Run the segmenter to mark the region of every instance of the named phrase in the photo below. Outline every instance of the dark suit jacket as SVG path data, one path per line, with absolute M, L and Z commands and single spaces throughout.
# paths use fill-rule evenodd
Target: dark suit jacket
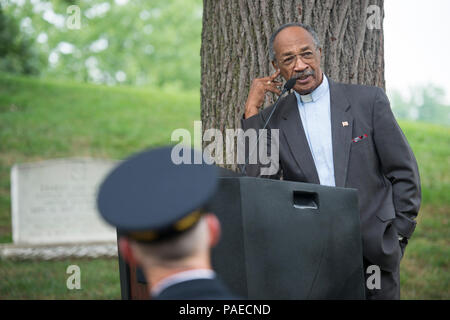
M 197 279 L 180 282 L 166 288 L 157 296 L 152 298 L 156 300 L 231 300 L 238 299 L 238 297 L 232 295 L 222 282 L 218 278 L 212 279 Z
M 336 187 L 358 188 L 364 257 L 386 271 L 393 271 L 398 267 L 401 257 L 401 253 L 397 233 L 408 238 L 412 235 L 416 223 L 414 219 L 418 213 L 421 197 L 419 174 L 417 164 L 412 151 L 391 110 L 388 99 L 383 90 L 377 87 L 336 83 L 329 78 L 332 139 L 335 179 Z M 283 98 L 268 124 L 267 129 L 279 129 L 279 173 L 268 178 L 276 178 L 282 175 L 283 179 L 295 181 L 320 184 L 319 179 L 302 124 L 295 95 L 292 93 Z M 244 130 L 251 128 L 257 129 L 262 127 L 273 107 L 269 107 L 249 119 L 242 120 L 242 126 Z M 249 165 L 246 170 L 247 175 L 259 176 L 259 165 Z M 367 134 L 367 138 L 353 143 L 352 138 Z M 349 124 L 344 127 L 343 122 Z

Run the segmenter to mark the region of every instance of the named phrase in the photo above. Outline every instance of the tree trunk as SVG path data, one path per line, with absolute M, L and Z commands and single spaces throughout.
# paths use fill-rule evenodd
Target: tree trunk
M 267 76 L 274 72 L 270 62 L 268 51 L 268 42 L 272 32 L 284 23 L 299 22 L 310 25 L 316 30 L 322 45 L 322 68 L 325 74 L 335 81 L 373 85 L 384 88 L 384 59 L 382 22 L 384 17 L 383 0 L 364 0 L 360 1 L 338 0 L 204 0 L 201 54 L 201 118 L 204 130 L 211 128 L 219 129 L 223 134 L 225 128 L 238 128 L 251 82 L 254 78 Z M 272 104 L 275 96 L 267 96 L 265 106 Z

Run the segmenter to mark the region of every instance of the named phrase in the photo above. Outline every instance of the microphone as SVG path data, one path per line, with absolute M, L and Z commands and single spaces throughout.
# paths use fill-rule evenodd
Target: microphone
M 247 162 L 255 150 L 259 142 L 260 137 L 263 131 L 266 127 L 275 111 L 278 105 L 281 98 L 285 92 L 292 89 L 295 84 L 297 77 L 292 77 L 294 78 L 291 78 L 286 82 L 280 95 L 276 101 L 273 107 L 271 112 L 257 138 L 256 144 L 255 145 L 252 150 L 249 154 L 248 157 L 246 157 L 244 165 L 242 168 L 241 173 L 245 175 L 246 175 L 246 168 Z
M 294 78 L 291 78 L 285 83 L 284 88 L 284 92 L 289 90 L 292 89 L 295 84 L 295 83 L 298 78 L 296 77 L 292 77 Z M 280 95 L 281 96 L 283 93 Z

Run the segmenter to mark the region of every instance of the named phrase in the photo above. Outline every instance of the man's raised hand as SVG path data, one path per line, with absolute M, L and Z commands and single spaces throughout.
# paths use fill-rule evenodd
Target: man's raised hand
M 249 93 L 245 107 L 245 117 L 246 119 L 254 115 L 258 114 L 259 110 L 264 102 L 265 94 L 269 91 L 280 95 L 282 91 L 278 88 L 283 84 L 274 80 L 281 74 L 279 68 L 275 73 L 267 77 L 253 79 L 249 92 Z

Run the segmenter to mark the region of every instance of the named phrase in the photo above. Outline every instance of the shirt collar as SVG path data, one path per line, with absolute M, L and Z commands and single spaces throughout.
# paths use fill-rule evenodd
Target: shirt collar
M 210 269 L 194 269 L 177 273 L 165 278 L 152 287 L 151 292 L 152 296 L 154 297 L 160 294 L 166 288 L 175 284 L 186 281 L 200 279 L 211 279 L 215 278 L 215 272 Z
M 295 94 L 298 102 L 306 103 L 311 102 L 315 102 L 320 99 L 323 95 L 329 91 L 329 85 L 327 77 L 323 73 L 323 79 L 321 84 L 314 90 L 310 93 L 305 95 L 301 95 L 294 91 Z

